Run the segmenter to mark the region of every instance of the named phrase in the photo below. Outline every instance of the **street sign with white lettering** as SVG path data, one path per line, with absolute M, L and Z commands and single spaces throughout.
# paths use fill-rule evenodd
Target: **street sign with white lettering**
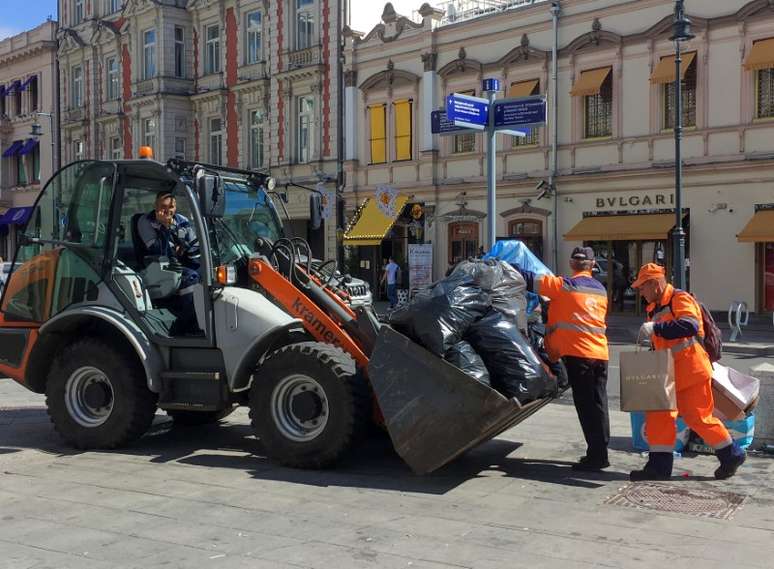
M 451 121 L 457 126 L 482 130 L 487 126 L 489 119 L 489 100 L 467 95 L 462 95 L 455 93 L 447 97 L 446 102 L 446 110 L 448 118 Z
M 532 97 L 497 100 L 494 105 L 494 125 L 498 130 L 502 127 L 510 127 L 531 126 L 545 124 L 547 119 L 547 108 L 545 96 Z
M 431 130 L 432 134 L 447 135 L 456 135 L 468 133 L 477 131 L 472 129 L 456 126 L 453 122 L 448 119 L 446 111 L 442 110 L 431 111 Z

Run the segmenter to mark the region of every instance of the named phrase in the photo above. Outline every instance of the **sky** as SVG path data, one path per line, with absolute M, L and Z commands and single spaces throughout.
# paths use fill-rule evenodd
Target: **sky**
M 56 0 L 28 0 L 24 2 L 17 0 L 0 0 L 0 39 L 31 29 L 44 22 L 49 15 L 56 18 Z M 379 23 L 386 2 L 379 0 L 352 0 L 352 28 L 366 33 Z M 413 10 L 418 10 L 424 0 L 393 0 L 392 4 L 397 12 L 411 18 Z

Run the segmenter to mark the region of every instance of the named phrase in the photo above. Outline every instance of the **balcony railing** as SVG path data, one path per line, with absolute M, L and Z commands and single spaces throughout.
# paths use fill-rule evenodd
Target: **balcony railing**
M 313 46 L 313 47 L 286 52 L 287 64 L 289 70 L 311 66 L 319 65 L 322 63 L 321 50 L 321 46 Z
M 84 120 L 85 115 L 85 111 L 83 107 L 78 107 L 65 110 L 64 115 L 64 122 L 76 122 Z

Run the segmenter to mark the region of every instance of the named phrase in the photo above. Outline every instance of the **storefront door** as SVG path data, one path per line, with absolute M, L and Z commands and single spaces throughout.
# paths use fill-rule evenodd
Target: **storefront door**
M 478 239 L 479 233 L 479 224 L 476 222 L 457 222 L 449 225 L 449 252 L 448 261 L 450 266 L 455 264 L 470 257 L 476 257 L 478 253 L 479 243 Z
M 763 309 L 767 312 L 774 312 L 774 243 L 763 243 L 763 268 L 764 272 L 763 279 Z
M 508 235 L 510 239 L 516 239 L 522 241 L 530 250 L 534 254 L 542 260 L 543 258 L 543 225 L 541 221 L 530 219 L 519 219 L 509 222 L 508 227 Z

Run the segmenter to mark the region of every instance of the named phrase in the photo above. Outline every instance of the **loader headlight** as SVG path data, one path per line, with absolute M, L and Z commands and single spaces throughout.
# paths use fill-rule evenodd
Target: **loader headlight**
M 272 177 L 268 177 L 265 181 L 265 189 L 270 192 L 274 190 L 276 186 L 276 179 Z

